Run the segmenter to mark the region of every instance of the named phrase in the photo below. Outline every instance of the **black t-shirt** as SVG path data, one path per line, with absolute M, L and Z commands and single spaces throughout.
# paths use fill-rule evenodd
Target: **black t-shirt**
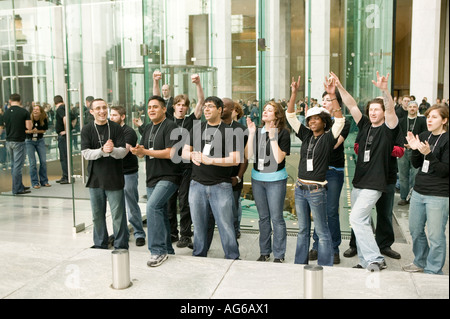
M 390 129 L 385 123 L 377 127 L 373 127 L 368 117 L 364 115 L 358 123 L 358 127 L 360 131 L 359 145 L 359 149 L 353 184 L 354 187 L 362 189 L 370 189 L 385 192 L 389 174 L 389 163 L 395 141 L 399 132 L 398 124 L 395 129 Z M 366 151 L 370 151 L 370 161 L 364 161 Z
M 30 113 L 25 109 L 21 107 L 15 105 L 8 108 L 5 114 L 4 119 L 6 130 L 6 141 L 15 142 L 24 142 L 26 138 L 26 121 L 30 119 Z
M 248 132 L 247 128 L 243 125 L 236 121 L 232 121 L 232 122 L 229 126 L 234 130 L 236 138 L 236 150 L 240 152 L 241 158 L 244 156 L 245 152 L 245 147 L 248 141 Z M 232 167 L 231 177 L 233 177 L 237 176 L 240 170 L 240 165 L 237 165 Z M 241 190 L 243 187 L 243 178 L 240 183 L 236 184 L 233 188 L 233 190 Z M 240 161 L 243 162 L 243 159 Z
M 146 155 L 146 181 L 149 188 L 154 187 L 160 180 L 165 180 L 179 185 L 181 180 L 181 165 L 175 163 L 170 159 L 151 158 Z M 156 125 L 150 124 L 146 126 L 141 139 L 140 145 L 143 145 L 147 149 L 153 148 L 155 150 L 163 150 L 174 147 L 178 141 L 170 139 L 172 131 L 177 129 L 176 123 L 166 118 L 164 121 Z
M 408 115 L 403 117 L 399 119 L 399 123 L 402 134 L 406 137 L 408 132 L 412 132 L 415 136 L 425 131 L 427 131 L 427 127 L 426 118 L 423 116 L 418 116 L 414 119 L 409 119 Z
M 344 168 L 345 166 L 344 144 L 344 141 L 338 148 L 334 149 L 333 149 L 330 160 L 329 166 L 332 166 L 336 168 Z M 344 139 L 345 140 L 347 138 L 350 131 L 351 123 L 349 120 L 345 119 L 345 123 L 343 128 L 340 134 Z
M 64 123 L 63 119 L 66 115 L 65 110 L 65 104 L 61 105 L 56 109 L 55 122 L 55 130 L 58 135 L 60 132 L 65 131 Z M 69 123 L 67 119 L 66 118 L 66 123 Z
M 302 142 L 300 154 L 301 154 L 298 171 L 298 178 L 305 180 L 308 180 L 322 182 L 326 180 L 326 174 L 330 161 L 333 149 L 337 142 L 333 135 L 331 130 L 326 132 L 320 136 L 315 137 L 312 131 L 303 125 L 301 125 L 299 130 L 296 135 Z M 312 171 L 308 166 L 308 160 L 312 160 Z
M 38 130 L 44 130 L 44 131 L 48 130 L 48 120 L 46 119 L 44 119 L 44 121 L 43 125 L 40 124 L 40 120 L 34 120 L 34 119 L 32 120 L 33 124 L 33 129 L 35 128 Z M 35 137 L 35 134 L 26 134 L 26 138 L 29 139 L 36 138 L 40 139 L 42 138 L 44 134 L 42 133 L 38 133 Z
M 262 135 L 262 129 L 258 129 L 258 134 L 255 134 L 254 149 L 255 158 L 253 168 L 257 171 L 263 173 L 273 173 L 283 169 L 285 166 L 286 161 L 284 158 L 281 163 L 277 164 L 277 162 L 274 156 L 274 151 L 272 150 L 268 132 L 264 132 Z M 279 147 L 282 151 L 286 153 L 286 156 L 290 155 L 290 150 L 291 146 L 290 135 L 289 131 L 285 128 L 278 132 L 277 141 Z M 258 170 L 259 161 L 264 159 L 264 170 Z
M 101 157 L 98 159 L 88 161 L 88 172 L 89 176 L 86 187 L 93 188 L 100 188 L 106 190 L 119 190 L 124 188 L 123 161 L 122 159 L 116 159 L 110 156 L 106 157 Z M 108 120 L 108 123 L 103 125 L 96 125 L 93 121 L 83 127 L 81 134 L 81 151 L 88 149 L 95 150 L 100 149 L 110 138 L 113 142 L 115 147 L 126 147 L 123 131 L 120 125 L 114 122 Z
M 138 160 L 137 156 L 132 154 L 133 153 L 129 152 L 128 153 L 123 160 L 123 170 L 125 175 L 132 174 L 138 172 L 139 167 Z M 137 143 L 138 138 L 136 132 L 129 126 L 125 124 L 125 125 L 122 126 L 125 142 L 125 143 L 130 145 L 133 147 L 135 147 Z
M 194 113 L 193 113 L 188 116 L 182 119 L 178 119 L 174 117 L 172 119 L 176 125 L 178 126 L 179 130 L 178 138 L 178 142 L 181 142 L 182 146 L 188 143 L 191 130 L 192 130 L 194 121 L 197 120 Z M 190 169 L 191 169 L 191 163 L 187 163 L 183 162 L 182 161 L 181 166 L 183 170 Z M 182 151 L 183 147 L 180 147 L 178 151 L 178 155 L 180 159 L 182 155 Z M 171 118 L 168 117 L 168 119 L 171 119 Z
M 415 168 L 420 168 L 416 176 L 414 190 L 423 195 L 445 197 L 449 197 L 449 133 L 447 132 L 441 135 L 434 136 L 428 131 L 420 134 L 419 139 L 423 142 L 428 141 L 428 142 L 432 151 L 433 152 L 425 156 L 416 150 L 412 152 L 411 162 Z M 425 160 L 429 161 L 429 166 L 427 174 L 422 169 L 424 161 Z
M 223 158 L 228 157 L 230 153 L 236 151 L 236 140 L 233 135 L 233 129 L 224 123 L 222 122 L 216 126 L 212 126 L 204 122 L 196 121 L 190 134 L 190 138 L 189 145 L 193 147 L 193 151 L 198 152 L 204 152 L 206 144 L 210 145 L 210 158 Z M 212 165 L 208 165 L 200 164 L 200 167 L 192 163 L 192 173 L 191 178 L 199 183 L 206 185 L 214 185 L 225 182 L 231 183 L 231 176 L 233 167 L 224 167 Z

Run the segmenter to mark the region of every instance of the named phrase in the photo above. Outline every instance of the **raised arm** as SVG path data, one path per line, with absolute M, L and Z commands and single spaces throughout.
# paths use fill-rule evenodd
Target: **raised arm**
M 288 108 L 286 112 L 286 117 L 289 123 L 296 133 L 298 133 L 301 125 L 301 123 L 298 119 L 296 115 L 295 106 L 295 102 L 297 98 L 297 93 L 300 86 L 301 77 L 299 76 L 297 81 L 296 82 L 294 78 L 292 78 L 291 89 L 291 95 L 290 99 L 288 103 Z
M 391 95 L 388 89 L 389 72 L 385 78 L 385 76 L 381 76 L 377 70 L 377 80 L 376 82 L 372 80 L 373 84 L 382 91 L 383 101 L 384 99 L 385 113 L 385 121 L 389 128 L 394 129 L 398 124 L 398 118 L 395 112 L 395 104 Z
M 153 74 L 153 95 L 156 96 L 161 96 L 160 88 L 159 83 L 159 82 L 162 78 L 162 74 L 160 71 L 156 70 Z
M 335 80 L 335 84 L 339 91 L 343 102 L 346 106 L 351 114 L 356 123 L 357 125 L 362 118 L 362 114 L 356 102 L 352 96 L 348 93 L 342 85 L 338 77 L 332 72 L 331 71 L 330 76 Z
M 205 99 L 203 88 L 202 89 L 200 78 L 198 74 L 194 74 L 191 78 L 192 82 L 196 85 L 197 91 L 197 105 L 195 106 L 194 113 L 196 119 L 200 119 L 202 115 L 203 107 Z

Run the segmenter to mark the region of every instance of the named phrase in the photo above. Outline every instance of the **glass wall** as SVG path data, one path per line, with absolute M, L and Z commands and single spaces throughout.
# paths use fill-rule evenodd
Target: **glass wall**
M 75 182 L 66 197 L 88 200 L 89 196 L 84 186 L 87 164 L 81 159 L 79 133 L 87 119 L 86 96 L 103 97 L 109 105 L 124 105 L 127 110 L 127 124 L 132 126 L 132 117 L 141 116 L 146 119 L 145 104 L 152 92 L 152 73 L 159 69 L 163 75 L 161 84 L 170 84 L 172 97 L 185 92 L 191 99 L 196 99 L 196 91 L 190 80 L 192 74 L 199 73 L 206 96 L 230 97 L 250 108 L 255 101 L 262 107 L 267 100 L 274 99 L 283 103 L 290 98 L 290 85 L 292 77 L 303 77 L 298 99 L 315 98 L 320 103 L 323 90 L 323 77 L 333 70 L 362 106 L 370 99 L 380 94 L 372 85 L 377 69 L 381 74 L 392 73 L 393 14 L 395 1 L 386 0 L 223 0 L 127 0 L 105 1 L 101 0 L 21 1 L 0 1 L 1 97 L 6 102 L 11 92 L 21 93 L 24 107 L 36 102 L 49 104 L 49 114 L 54 111 L 53 96 L 62 95 L 78 123 L 71 133 L 71 174 Z M 299 141 L 292 136 L 293 148 L 288 160 L 290 193 L 284 209 L 293 213 L 293 185 L 297 174 Z M 50 128 L 46 135 L 51 181 L 58 179 L 61 173 L 54 131 Z M 74 226 L 91 224 L 89 209 L 81 210 L 74 201 Z M 244 180 L 246 184 L 245 196 L 251 197 L 249 168 Z M 62 194 L 57 187 L 63 187 L 55 183 L 50 196 Z M 8 184 L 8 167 L 0 178 Z M 140 178 L 140 190 L 145 189 L 145 177 Z M 350 160 L 353 145 L 349 142 L 348 151 Z M 33 196 L 44 196 L 43 193 L 32 192 Z M 8 194 L 8 185 L 2 191 Z M 29 183 L 25 172 L 24 181 Z M 141 173 L 145 176 L 143 165 Z

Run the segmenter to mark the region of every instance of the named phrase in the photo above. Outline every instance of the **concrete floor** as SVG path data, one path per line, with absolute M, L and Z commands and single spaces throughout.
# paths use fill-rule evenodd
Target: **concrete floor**
M 132 235 L 130 239 L 130 274 L 132 287 L 122 290 L 112 289 L 112 250 L 89 249 L 92 244 L 92 227 L 88 226 L 83 232 L 73 233 L 72 200 L 64 199 L 17 196 L 0 196 L 0 298 L 13 299 L 104 299 L 170 299 L 185 300 L 214 299 L 218 300 L 257 299 L 304 299 L 303 285 L 304 281 L 303 266 L 293 264 L 297 236 L 292 233 L 288 236 L 286 262 L 282 264 L 255 262 L 259 255 L 258 232 L 244 230 L 239 240 L 241 260 L 233 261 L 223 259 L 223 254 L 218 233 L 216 233 L 208 258 L 191 257 L 192 250 L 174 246 L 176 253 L 159 267 L 150 269 L 146 264 L 150 255 L 146 246 L 136 247 Z M 449 299 L 449 277 L 448 247 L 444 276 L 408 273 L 401 271 L 401 266 L 412 262 L 413 257 L 407 223 L 407 208 L 395 206 L 396 219 L 405 240 L 396 241 L 392 248 L 402 254 L 400 261 L 386 257 L 387 269 L 377 273 L 350 268 L 358 263 L 357 257 L 345 258 L 342 254 L 348 247 L 348 240 L 343 240 L 341 247 L 341 263 L 333 267 L 323 267 L 323 296 L 327 299 Z M 90 214 L 90 202 L 85 200 L 76 200 L 77 213 Z M 54 184 L 52 189 L 55 193 L 62 186 Z

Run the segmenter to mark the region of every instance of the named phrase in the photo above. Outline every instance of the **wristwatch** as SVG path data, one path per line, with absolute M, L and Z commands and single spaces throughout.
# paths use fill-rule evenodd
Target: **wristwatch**
M 241 178 L 238 176 L 236 176 L 236 178 L 239 184 L 240 182 L 241 184 Z

